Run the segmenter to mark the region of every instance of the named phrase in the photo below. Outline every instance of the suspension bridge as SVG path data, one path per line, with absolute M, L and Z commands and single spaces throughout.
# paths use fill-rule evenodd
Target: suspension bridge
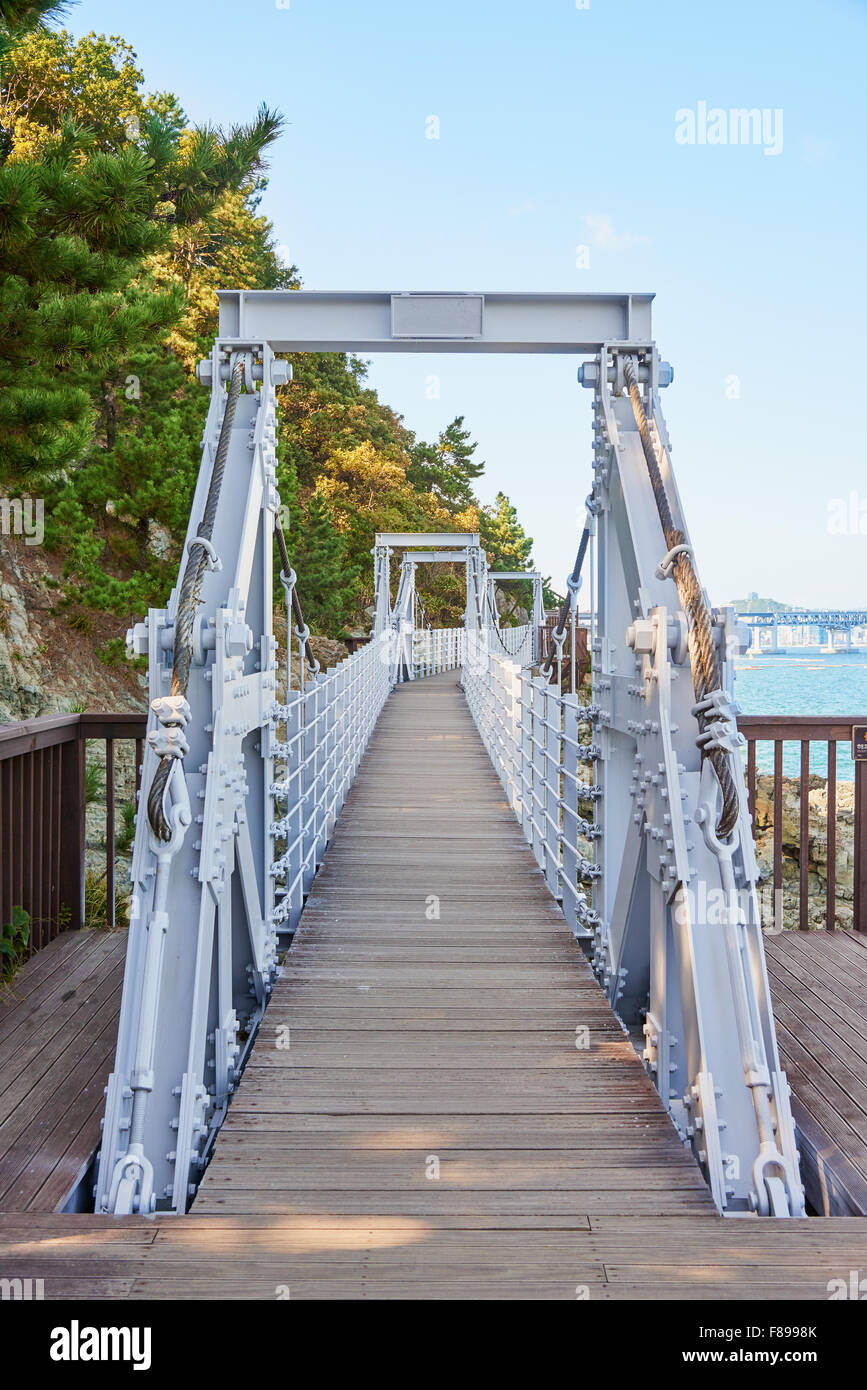
M 132 865 L 132 909 L 116 1041 L 97 1153 L 62 1212 L 0 1210 L 2 1271 L 47 1280 L 56 1297 L 84 1280 L 92 1297 L 671 1297 L 676 1295 L 827 1298 L 826 1284 L 867 1254 L 857 1222 L 809 1219 L 789 1082 L 780 1057 L 756 888 L 757 871 L 731 664 L 749 638 L 733 610 L 712 608 L 702 587 L 674 477 L 659 393 L 673 378 L 651 339 L 651 295 L 324 294 L 268 291 L 222 293 L 220 335 L 198 377 L 212 389 L 202 462 L 177 588 L 130 633 L 130 649 L 148 658 L 150 707 Z M 373 551 L 375 594 L 372 640 L 329 672 L 318 670 L 279 519 L 275 461 L 277 388 L 290 382 L 282 351 L 558 352 L 585 358 L 578 381 L 595 394 L 593 463 L 583 536 L 550 647 L 543 650 L 541 576 L 491 571 L 478 533 L 378 534 Z M 462 627 L 435 631 L 419 620 L 418 564 L 461 564 L 467 597 Z M 586 556 L 596 548 L 591 698 L 562 662 L 568 626 L 576 622 Z M 532 621 L 516 629 L 501 625 L 495 587 L 517 577 L 534 585 Z M 274 543 L 288 612 L 286 634 L 272 632 Z M 301 657 L 298 689 L 287 680 L 292 645 Z

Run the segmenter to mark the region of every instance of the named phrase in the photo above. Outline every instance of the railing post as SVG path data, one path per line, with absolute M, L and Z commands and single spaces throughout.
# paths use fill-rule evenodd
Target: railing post
M 856 761 L 855 766 L 854 824 L 854 881 L 853 924 L 856 931 L 867 934 L 867 827 L 864 822 L 867 817 L 867 761 Z
M 562 899 L 562 890 L 560 882 L 560 782 L 563 756 L 562 733 L 562 699 L 547 691 L 545 698 L 545 750 L 544 811 L 545 815 L 544 836 L 546 850 L 544 870 L 549 890 L 556 899 Z
M 579 928 L 577 909 L 578 875 L 577 825 L 578 821 L 578 785 L 579 777 L 577 698 L 574 694 L 563 701 L 563 829 L 561 878 L 562 910 L 571 929 L 577 936 Z
M 61 772 L 60 781 L 61 825 L 59 900 L 69 915 L 65 925 L 72 930 L 82 929 L 85 918 L 84 891 L 85 869 L 85 818 L 86 812 L 85 787 L 86 747 L 79 723 L 78 737 L 60 745 Z
M 532 809 L 533 835 L 532 845 L 539 866 L 545 874 L 547 867 L 545 814 L 546 804 L 547 738 L 547 687 L 543 679 L 534 678 L 531 683 L 533 716 L 532 725 L 533 759 Z

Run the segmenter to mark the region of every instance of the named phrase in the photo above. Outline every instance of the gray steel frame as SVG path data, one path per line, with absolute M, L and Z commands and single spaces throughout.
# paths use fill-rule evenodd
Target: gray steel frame
M 636 362 L 673 511 L 685 534 L 657 392 L 666 381 L 651 340 L 650 295 L 470 295 L 229 291 L 220 294 L 220 337 L 201 375 L 213 384 L 202 464 L 187 541 L 201 513 L 225 404 L 224 381 L 237 354 L 242 353 L 259 388 L 239 400 L 213 543 L 226 575 L 207 574 L 190 684 L 187 767 L 170 780 L 172 843 L 157 844 L 140 816 L 133 860 L 133 910 L 115 1069 L 110 1080 L 96 1194 L 99 1211 L 148 1211 L 159 1205 L 185 1211 L 267 1001 L 276 943 L 272 853 L 275 645 L 271 631 L 275 413 L 276 350 L 593 353 L 579 378 L 595 390 L 595 485 L 589 503 L 599 522 L 599 597 L 594 669 L 595 744 L 593 905 L 578 919 L 594 939 L 594 965 L 613 1005 L 630 1027 L 646 1013 L 644 1055 L 670 1113 L 702 1165 L 720 1211 L 800 1215 L 804 1209 L 786 1079 L 779 1065 L 755 894 L 756 866 L 742 774 L 736 766 L 742 808 L 735 835 L 724 845 L 714 835 L 720 786 L 696 746 L 688 629 L 669 572 L 660 563 L 665 546 L 622 371 L 626 355 Z M 478 710 L 489 702 L 479 672 L 490 670 L 485 565 L 478 536 L 463 537 L 467 571 L 464 660 Z M 150 694 L 155 710 L 166 693 L 176 590 L 165 610 L 153 610 L 133 641 L 150 658 Z M 389 546 L 455 547 L 455 536 L 377 536 L 375 630 L 381 636 L 393 620 L 388 584 Z M 731 611 L 715 613 L 730 738 L 736 740 L 730 657 L 741 639 Z M 366 741 L 387 687 L 373 647 L 362 660 L 370 693 L 357 726 L 357 744 Z M 724 899 L 715 922 L 689 898 L 696 888 Z M 522 712 L 512 704 L 497 740 L 521 737 Z M 157 762 L 153 747 L 146 753 L 141 795 L 144 806 Z M 202 830 L 187 832 L 195 811 Z

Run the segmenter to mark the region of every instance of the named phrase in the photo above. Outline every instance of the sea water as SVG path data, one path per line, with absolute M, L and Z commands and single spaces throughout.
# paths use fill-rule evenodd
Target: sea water
M 736 659 L 735 697 L 745 715 L 826 715 L 852 717 L 867 725 L 867 653 L 849 653 L 793 652 L 777 655 L 746 656 Z M 783 744 L 783 775 L 797 777 L 800 771 L 800 744 L 796 741 Z M 848 743 L 837 743 L 837 777 L 839 781 L 853 781 L 854 769 Z M 827 776 L 827 746 L 824 741 L 811 744 L 810 771 Z M 773 743 L 759 742 L 756 749 L 757 768 L 762 772 L 773 771 Z

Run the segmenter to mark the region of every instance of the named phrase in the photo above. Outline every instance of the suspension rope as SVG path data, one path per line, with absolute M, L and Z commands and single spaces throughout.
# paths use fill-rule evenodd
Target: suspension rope
M 317 674 L 320 669 L 319 662 L 313 655 L 309 645 L 309 634 L 304 618 L 296 588 L 293 584 L 291 591 L 291 607 L 304 657 L 311 674 Z M 287 586 L 292 571 L 285 538 L 279 515 L 275 515 L 275 535 L 279 552 L 283 579 Z M 287 652 L 287 662 L 291 660 L 291 654 Z
M 555 648 L 558 640 L 563 638 L 571 606 L 570 597 L 568 593 L 561 606 L 557 624 L 549 637 L 548 650 L 541 668 L 543 674 L 550 674 L 556 654 Z M 567 581 L 567 586 L 578 586 L 590 537 L 590 522 L 588 517 L 583 530 L 573 570 Z
M 675 525 L 644 408 L 632 358 L 624 357 L 624 374 L 669 555 L 671 570 L 694 644 L 694 659 L 692 663 L 693 686 L 698 706 L 722 686 L 720 663 L 713 636 L 712 617 L 698 580 L 684 533 Z M 702 748 L 702 756 L 710 760 L 719 781 L 723 796 L 723 806 L 716 833 L 723 839 L 731 833 L 739 817 L 739 800 L 728 753 L 721 747 Z M 707 710 L 696 711 L 700 733 L 705 733 L 710 721 L 721 716 L 712 706 Z
M 188 545 L 188 558 L 180 589 L 174 627 L 173 659 L 171 694 L 179 702 L 186 699 L 193 649 L 193 630 L 200 601 L 203 578 L 214 558 L 211 543 L 236 408 L 244 378 L 243 358 L 239 356 L 232 370 L 203 516 L 195 537 Z M 165 815 L 164 797 L 176 755 L 164 754 L 157 767 L 148 797 L 148 819 L 155 836 L 162 841 L 171 841 L 172 832 Z M 186 720 L 178 710 L 178 719 L 162 719 L 167 728 L 180 728 Z

